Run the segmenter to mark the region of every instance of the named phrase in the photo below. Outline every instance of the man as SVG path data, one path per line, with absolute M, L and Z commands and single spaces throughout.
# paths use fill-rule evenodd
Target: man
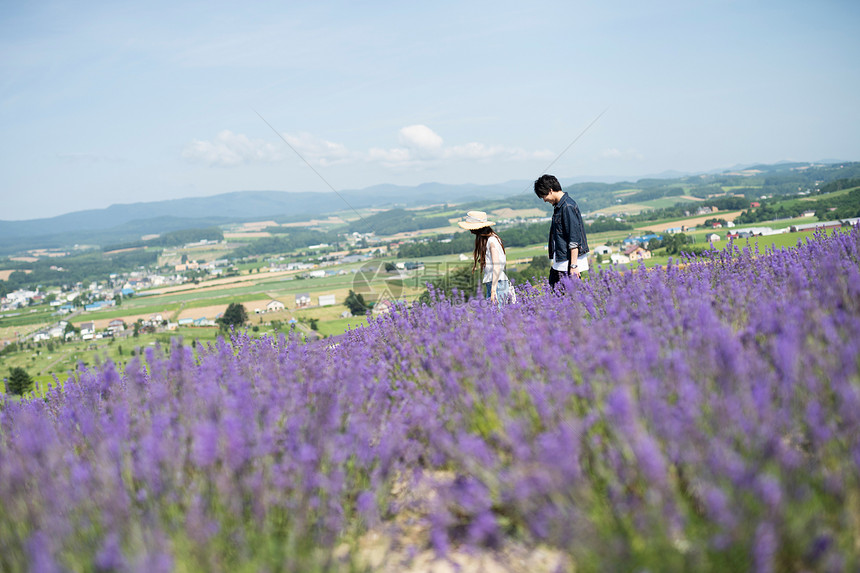
M 588 269 L 587 254 L 589 250 L 585 230 L 580 211 L 575 201 L 563 190 L 556 176 L 544 174 L 534 182 L 534 190 L 537 196 L 544 201 L 553 205 L 554 209 L 549 236 L 548 254 L 552 262 L 549 278 L 550 287 L 554 287 L 564 275 L 580 277 L 581 272 Z

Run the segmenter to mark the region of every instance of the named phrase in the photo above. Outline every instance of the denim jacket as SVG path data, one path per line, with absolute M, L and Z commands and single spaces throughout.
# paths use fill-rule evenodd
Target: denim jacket
M 579 255 L 590 252 L 580 211 L 576 203 L 566 192 L 562 199 L 555 205 L 550 229 L 548 251 L 550 259 L 561 262 L 569 259 L 571 249 L 578 248 Z

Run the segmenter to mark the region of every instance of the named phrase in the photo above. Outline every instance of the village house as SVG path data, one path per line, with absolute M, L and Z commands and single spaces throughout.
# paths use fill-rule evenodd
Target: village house
M 705 236 L 705 240 L 710 243 L 717 242 L 721 240 L 721 238 L 718 234 L 714 233 Z
M 276 300 L 271 300 L 266 306 L 266 312 L 273 312 L 284 311 L 285 307 L 284 303 Z
M 381 314 L 390 312 L 394 307 L 394 302 L 390 299 L 386 298 L 386 299 L 381 300 L 374 305 L 372 310 L 373 314 Z
M 51 337 L 47 331 L 39 331 L 32 335 L 32 341 L 35 342 L 47 341 Z
M 622 242 L 622 244 L 627 246 L 634 245 L 639 245 L 644 246 L 648 244 L 652 239 L 662 240 L 662 235 L 653 234 L 649 234 L 640 236 L 633 236 L 629 237 Z
M 652 254 L 647 250 L 637 245 L 633 245 L 624 250 L 624 254 L 630 261 L 650 259 Z
M 309 307 L 311 302 L 311 298 L 309 293 L 301 293 L 295 295 L 296 308 L 304 308 Z
M 164 321 L 163 316 L 159 313 L 150 315 L 148 319 L 143 321 L 143 325 L 146 326 L 159 327 Z
M 90 321 L 81 324 L 80 329 L 81 338 L 84 340 L 91 340 L 94 338 L 95 332 L 94 322 Z

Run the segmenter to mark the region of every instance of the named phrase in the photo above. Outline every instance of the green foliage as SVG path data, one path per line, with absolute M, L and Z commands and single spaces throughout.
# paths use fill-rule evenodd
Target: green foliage
M 22 395 L 32 390 L 34 386 L 34 382 L 31 376 L 22 367 L 14 367 L 10 369 L 10 375 L 6 384 L 8 391 L 15 395 Z
M 522 284 L 527 282 L 532 283 L 540 281 L 548 276 L 551 265 L 550 260 L 547 256 L 535 256 L 526 267 L 517 269 L 516 271 L 510 270 L 505 270 L 510 281 L 514 284 Z
M 600 217 L 590 224 L 586 224 L 586 233 L 597 233 L 624 230 L 632 230 L 633 226 L 624 222 L 618 221 L 612 218 L 606 217 Z
M 823 194 L 851 188 L 860 187 L 860 178 L 856 178 L 852 179 L 839 179 L 821 186 L 820 191 Z
M 683 233 L 676 233 L 674 234 L 667 234 L 663 236 L 662 242 L 662 246 L 665 247 L 667 255 L 675 255 L 685 251 L 689 252 L 689 249 L 685 249 L 684 247 L 693 243 L 694 242 L 693 238 Z
M 740 225 L 756 223 L 764 221 L 793 218 L 801 215 L 804 211 L 813 209 L 809 204 L 805 205 L 797 203 L 789 205 L 779 200 L 763 202 L 760 207 L 745 211 L 735 219 L 735 223 Z
M 402 232 L 448 226 L 449 222 L 446 217 L 438 216 L 417 216 L 413 211 L 397 208 L 363 218 L 350 224 L 349 231 L 364 233 L 373 232 L 379 235 L 390 235 Z
M 229 304 L 227 308 L 221 317 L 216 320 L 222 330 L 228 330 L 232 327 L 237 328 L 241 327 L 248 319 L 247 311 L 241 303 L 234 302 Z
M 12 342 L 0 348 L 0 356 L 11 354 L 18 351 L 19 347 L 18 343 Z
M 106 246 L 103 250 L 108 251 L 123 249 L 145 247 L 170 247 L 179 246 L 204 240 L 215 240 L 219 241 L 223 240 L 223 233 L 219 227 L 209 227 L 207 228 L 195 228 L 179 230 L 164 233 L 154 239 L 136 241 Z
M 344 303 L 354 316 L 362 316 L 371 308 L 366 302 L 362 294 L 356 294 L 353 290 L 349 290 L 348 296 L 346 298 Z
M 713 251 L 710 244 L 686 244 L 678 247 L 678 255 L 692 255 L 699 256 L 707 252 Z
M 479 271 L 473 271 L 471 262 L 466 264 L 457 265 L 444 276 L 432 281 L 431 284 L 435 293 L 449 299 L 454 297 L 455 292 L 463 296 L 466 301 L 476 296 L 480 282 Z M 430 291 L 426 289 L 419 299 L 425 303 L 431 302 Z
M 814 207 L 820 220 L 833 220 L 860 217 L 860 188 L 853 190 L 847 194 L 834 197 L 827 201 L 827 207 L 824 206 L 823 201 L 816 202 Z M 855 183 L 860 184 L 860 180 L 854 180 Z
M 645 211 L 637 215 L 627 217 L 627 222 L 640 222 L 653 221 L 663 219 L 680 218 L 690 215 L 691 209 L 695 209 L 695 205 L 688 202 L 680 202 L 671 207 Z M 744 197 L 727 196 L 708 199 L 705 205 L 715 207 L 719 210 L 724 211 L 734 211 L 748 208 L 749 204 L 749 200 Z
M 549 223 L 533 223 L 535 224 L 520 225 L 503 229 L 499 233 L 506 248 L 515 247 L 522 247 L 539 243 L 545 243 L 548 239 Z M 474 241 L 470 251 L 474 250 Z
M 668 185 L 658 185 L 649 189 L 647 189 L 625 197 L 627 203 L 636 203 L 643 202 L 670 196 L 677 196 L 684 195 L 684 188 L 673 183 Z
M 788 200 L 776 198 L 762 202 L 760 207 L 746 211 L 734 221 L 738 224 L 748 224 L 766 221 L 791 218 L 799 216 L 806 211 L 814 211 L 819 220 L 833 220 L 851 218 L 860 216 L 860 189 L 854 189 L 848 193 L 811 201 L 799 201 L 792 199 Z M 831 192 L 852 188 L 854 183 L 860 183 L 860 179 L 855 180 L 841 180 L 823 188 Z
M 467 232 L 444 236 L 436 236 L 425 240 L 421 242 L 412 243 L 401 245 L 398 251 L 398 257 L 407 259 L 433 256 L 446 255 L 470 252 L 474 249 L 474 235 Z
M 524 193 L 502 199 L 489 201 L 485 200 L 462 204 L 459 207 L 458 213 L 464 213 L 470 210 L 479 210 L 489 212 L 499 209 L 505 208 L 516 209 L 537 209 L 547 214 L 551 213 L 553 209 L 550 205 L 539 200 L 530 189 L 528 193 Z
M 252 241 L 234 251 L 233 256 L 237 258 L 250 257 L 260 255 L 286 253 L 312 245 L 324 243 L 333 243 L 337 241 L 337 235 L 313 230 L 297 228 L 269 227 L 266 231 L 278 234 L 273 237 L 267 237 Z

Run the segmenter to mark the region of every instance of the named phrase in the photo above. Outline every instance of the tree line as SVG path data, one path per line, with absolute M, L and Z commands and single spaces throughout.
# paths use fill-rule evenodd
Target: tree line
M 171 247 L 180 246 L 205 240 L 213 240 L 220 241 L 224 238 L 222 230 L 217 227 L 207 227 L 209 228 L 190 229 L 180 230 L 163 233 L 156 238 L 106 246 L 103 250 L 106 252 L 123 249 L 146 247 Z
M 372 232 L 378 235 L 392 235 L 398 233 L 449 226 L 448 217 L 440 216 L 416 216 L 413 212 L 400 208 L 395 208 L 353 221 L 348 228 L 349 232 L 367 233 Z
M 705 203 L 701 203 L 680 202 L 671 207 L 662 208 L 645 211 L 636 215 L 626 216 L 626 221 L 631 223 L 636 222 L 645 222 L 663 219 L 681 218 L 688 215 L 691 209 L 699 205 L 705 205 L 715 207 L 721 211 L 738 210 L 748 208 L 749 204 L 749 200 L 745 197 L 726 196 L 711 198 Z
M 249 242 L 237 248 L 231 256 L 235 258 L 284 253 L 318 244 L 336 244 L 339 240 L 338 236 L 334 233 L 298 228 L 269 227 L 264 230 L 277 234 L 277 236 L 260 238 Z
M 860 217 L 860 188 L 853 190 L 846 194 L 813 201 L 782 200 L 778 198 L 763 201 L 759 207 L 745 211 L 734 220 L 736 224 L 750 224 L 765 221 L 798 217 L 806 211 L 814 211 L 816 216 L 820 220 L 833 220 Z M 860 179 L 847 179 L 833 182 L 821 188 L 822 194 L 855 187 L 860 187 Z

